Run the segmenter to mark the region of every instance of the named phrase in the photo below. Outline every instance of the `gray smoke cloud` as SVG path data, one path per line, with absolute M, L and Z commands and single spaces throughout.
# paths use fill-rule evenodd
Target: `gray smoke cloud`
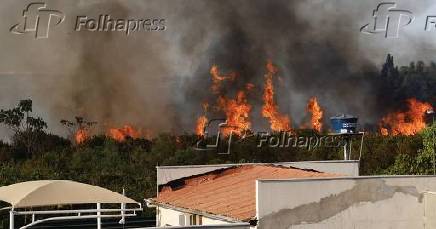
M 155 133 L 162 131 L 189 132 L 193 130 L 196 117 L 202 113 L 200 103 L 205 100 L 212 101 L 216 100 L 209 91 L 210 83 L 209 68 L 216 63 L 223 72 L 237 71 L 239 76 L 233 84 L 226 85 L 226 92 L 229 96 L 249 82 L 256 86 L 248 98 L 254 107 L 252 114 L 255 129 L 265 128 L 267 124 L 260 116 L 261 99 L 266 60 L 271 59 L 279 69 L 278 75 L 283 81 L 274 81 L 281 112 L 290 114 L 296 124 L 304 120 L 307 100 L 312 96 L 317 96 L 322 107 L 326 109 L 326 117 L 339 113 L 349 113 L 358 115 L 363 123 L 376 122 L 378 117 L 374 87 L 370 81 L 362 80 L 365 72 L 378 72 L 388 52 L 399 57 L 397 64 L 407 64 L 418 59 L 430 62 L 436 45 L 433 37 L 422 30 L 425 22 L 421 15 L 430 14 L 435 4 L 430 1 L 414 4 L 407 1 L 398 1 L 398 6 L 415 12 L 417 26 L 408 27 L 399 39 L 390 40 L 359 33 L 359 28 L 371 20 L 372 10 L 378 5 L 377 1 L 318 0 L 314 1 L 267 0 L 235 0 L 205 1 L 194 0 L 172 1 L 167 0 L 135 1 L 98 0 L 80 1 L 45 1 L 50 8 L 61 10 L 66 16 L 66 22 L 51 30 L 49 39 L 34 39 L 30 34 L 20 35 L 9 34 L 9 27 L 20 20 L 21 12 L 29 2 L 8 0 L 1 3 L 0 44 L 2 48 L 0 64 L 0 107 L 12 107 L 19 99 L 30 98 L 34 100 L 35 112 L 48 120 L 51 132 L 65 134 L 65 129 L 58 123 L 61 118 L 71 119 L 78 115 L 100 123 L 95 130 L 103 132 L 109 127 L 131 124 L 138 127 L 151 130 Z M 157 32 L 138 32 L 128 36 L 119 32 L 74 32 L 76 16 L 83 15 L 97 17 L 101 14 L 109 14 L 115 18 L 165 18 L 166 31 Z

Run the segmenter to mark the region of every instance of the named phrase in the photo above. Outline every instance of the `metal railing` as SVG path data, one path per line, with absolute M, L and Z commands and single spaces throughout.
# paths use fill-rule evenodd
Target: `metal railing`
M 125 224 L 125 217 L 133 217 L 137 215 L 136 212 L 144 210 L 139 202 L 137 208 L 126 208 L 125 204 L 121 204 L 121 208 L 117 209 L 102 209 L 101 204 L 97 203 L 97 209 L 89 209 L 67 210 L 52 210 L 30 211 L 16 211 L 12 208 L 9 212 L 9 229 L 15 229 L 15 216 L 25 215 L 31 215 L 32 219 L 30 223 L 19 228 L 22 229 L 26 229 L 39 224 L 46 222 L 73 220 L 96 219 L 96 224 L 98 229 L 101 229 L 102 219 L 109 218 L 121 218 L 118 224 Z M 36 220 L 36 216 L 46 216 L 50 214 L 50 217 Z M 119 213 L 120 214 L 101 214 L 104 213 Z M 65 216 L 52 216 L 54 215 L 67 215 Z

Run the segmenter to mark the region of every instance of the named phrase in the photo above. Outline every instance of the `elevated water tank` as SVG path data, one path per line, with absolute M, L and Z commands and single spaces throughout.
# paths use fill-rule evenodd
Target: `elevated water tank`
M 358 118 L 354 116 L 350 115 L 342 114 L 341 115 L 335 116 L 330 118 L 332 127 L 334 133 L 342 134 L 351 133 L 357 133 Z

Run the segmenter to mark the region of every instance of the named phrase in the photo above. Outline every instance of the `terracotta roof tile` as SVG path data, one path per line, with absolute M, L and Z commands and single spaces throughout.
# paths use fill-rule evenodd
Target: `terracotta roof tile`
M 256 209 L 255 196 L 255 181 L 259 179 L 283 179 L 313 177 L 326 177 L 339 176 L 336 174 L 331 174 L 286 167 L 269 165 L 243 165 L 241 166 L 228 168 L 178 180 L 177 182 L 171 182 L 161 187 L 158 198 L 153 199 L 158 203 L 162 203 L 177 207 L 205 212 L 216 215 L 226 216 L 237 220 L 246 221 L 254 218 Z

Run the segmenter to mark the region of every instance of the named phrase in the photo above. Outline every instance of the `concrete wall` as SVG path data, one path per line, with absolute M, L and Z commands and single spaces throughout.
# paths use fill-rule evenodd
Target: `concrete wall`
M 170 181 L 194 175 L 202 174 L 208 172 L 216 170 L 244 164 L 221 164 L 217 165 L 200 165 L 178 166 L 157 166 L 157 184 L 159 185 L 168 183 Z M 323 172 L 333 173 L 340 174 L 348 176 L 359 176 L 359 161 L 303 161 L 301 162 L 290 162 L 274 163 L 277 165 L 287 166 L 291 166 L 303 169 L 312 169 Z
M 257 181 L 257 205 L 256 213 L 259 220 L 259 229 L 283 229 L 287 228 L 298 229 L 336 229 L 340 228 L 347 229 L 351 228 L 356 229 L 384 229 L 388 228 L 403 229 L 418 229 L 425 228 L 424 211 L 424 191 L 436 191 L 436 176 L 387 176 L 385 177 L 361 177 L 310 179 L 278 180 L 265 180 Z
M 428 192 L 424 193 L 424 223 L 425 229 L 432 229 L 436 228 L 436 193 L 431 192 Z
M 313 169 L 322 172 L 332 173 L 344 175 L 349 176 L 359 176 L 359 161 L 351 160 L 347 161 L 343 161 L 342 160 L 338 161 L 313 161 L 289 162 L 279 163 L 277 164 L 282 165 L 286 166 L 286 165 L 295 167 L 303 169 Z
M 179 218 L 182 214 L 183 215 L 188 218 L 189 218 L 190 213 L 188 213 L 180 211 L 174 209 L 166 208 L 159 206 L 157 209 L 157 217 L 156 215 L 157 222 L 157 226 L 186 226 L 184 225 L 180 225 L 179 222 Z M 230 224 L 229 222 L 204 216 L 202 216 L 202 225 L 223 225 Z

